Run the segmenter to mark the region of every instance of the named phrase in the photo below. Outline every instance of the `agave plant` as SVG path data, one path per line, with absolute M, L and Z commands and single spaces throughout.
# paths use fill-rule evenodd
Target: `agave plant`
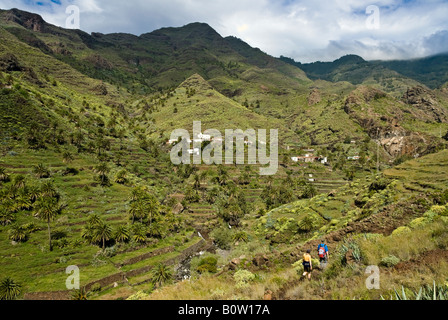
M 78 290 L 73 291 L 71 296 L 71 300 L 80 301 L 84 300 L 88 300 L 89 295 L 90 297 L 90 292 L 88 292 L 84 289 L 86 288 L 81 288 Z
M 9 277 L 7 277 L 0 282 L 0 300 L 15 300 L 20 295 L 21 291 L 21 285 Z
M 394 295 L 391 295 L 390 300 L 448 300 L 448 286 L 441 286 L 440 284 L 438 287 L 434 281 L 433 286 L 428 285 L 421 287 L 418 292 L 414 292 L 409 296 L 407 295 L 404 287 L 402 287 L 401 293 L 394 289 Z M 381 298 L 382 300 L 386 300 L 382 295 Z

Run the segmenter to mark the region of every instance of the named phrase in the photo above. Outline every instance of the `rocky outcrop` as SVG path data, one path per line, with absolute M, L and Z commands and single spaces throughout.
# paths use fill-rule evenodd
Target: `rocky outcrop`
M 386 97 L 386 93 L 380 90 L 370 87 L 364 86 L 360 86 L 348 96 L 345 105 L 346 108 L 350 106 L 351 105 L 359 106 L 363 104 L 364 103 L 368 103 L 373 100 L 378 100 L 378 99 Z
M 397 109 L 394 116 L 383 115 L 375 113 L 374 108 L 369 104 L 373 101 L 378 100 L 387 96 L 385 93 L 377 89 L 364 86 L 360 86 L 347 97 L 344 108 L 345 112 L 363 128 L 371 138 L 379 142 L 386 152 L 393 158 L 397 158 L 406 155 L 413 156 L 426 154 L 432 144 L 432 140 L 429 136 L 408 130 L 402 127 L 400 123 L 401 114 L 401 110 Z
M 0 70 L 3 71 L 9 72 L 16 71 L 23 71 L 23 68 L 18 61 L 16 56 L 12 54 L 8 53 L 1 57 L 0 58 Z
M 95 68 L 99 69 L 103 69 L 110 70 L 113 68 L 112 64 L 103 57 L 97 54 L 93 54 L 84 59 L 93 64 Z
M 308 97 L 308 105 L 311 106 L 315 105 L 321 102 L 321 95 L 319 90 L 315 88 L 310 93 Z
M 6 14 L 5 19 L 7 21 L 16 23 L 26 28 L 35 32 L 44 32 L 45 27 L 46 23 L 40 15 L 19 10 L 13 9 Z
M 448 110 L 440 106 L 437 98 L 434 92 L 421 86 L 419 86 L 412 88 L 407 90 L 407 91 L 402 98 L 402 101 L 407 104 L 411 105 L 417 108 L 422 111 L 429 120 L 435 121 L 440 123 L 448 121 Z

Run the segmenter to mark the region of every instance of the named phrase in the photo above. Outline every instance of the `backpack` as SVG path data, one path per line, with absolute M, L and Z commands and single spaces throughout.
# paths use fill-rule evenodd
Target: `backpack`
M 325 246 L 321 244 L 320 246 L 319 244 L 318 253 L 318 254 L 320 258 L 324 258 L 325 257 L 326 251 Z

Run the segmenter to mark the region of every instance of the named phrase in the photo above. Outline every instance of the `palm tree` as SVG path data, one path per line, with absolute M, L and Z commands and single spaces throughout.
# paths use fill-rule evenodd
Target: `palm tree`
M 8 233 L 9 235 L 9 239 L 13 241 L 20 242 L 24 242 L 26 241 L 28 237 L 28 233 L 23 227 L 18 225 L 13 225 L 15 226 L 12 226 Z
M 227 170 L 224 166 L 220 165 L 218 167 L 218 174 L 216 178 L 215 178 L 218 183 L 222 186 L 224 186 L 227 182 L 228 178 L 229 180 L 229 175 Z
M 15 217 L 13 213 L 5 208 L 4 207 L 0 207 L 0 225 L 2 226 L 6 226 L 10 224 L 15 221 Z
M 33 171 L 36 176 L 40 179 L 49 178 L 50 176 L 50 172 L 48 168 L 42 164 L 38 164 L 37 166 L 33 166 Z
M 107 186 L 109 183 L 109 179 L 107 175 L 110 171 L 110 169 L 106 163 L 102 163 L 95 168 L 96 173 L 99 175 L 100 183 L 101 181 L 101 186 Z
M 14 202 L 13 211 L 16 212 L 20 211 L 21 210 L 30 210 L 32 207 L 32 203 L 29 196 L 26 192 L 23 192 L 24 189 L 22 189 L 22 191 L 18 193 L 20 194 L 15 198 Z
M 94 242 L 92 241 L 93 237 L 95 226 L 88 224 L 82 228 L 81 235 L 81 237 L 86 240 L 90 243 Z
M 132 224 L 136 223 L 135 222 L 135 218 L 140 219 L 140 223 L 142 223 L 144 218 L 146 217 L 147 212 L 144 201 L 140 199 L 131 203 L 129 211 L 130 216 L 131 214 L 132 220 Z
M 160 204 L 154 195 L 150 194 L 148 194 L 148 196 L 146 200 L 145 201 L 145 206 L 149 215 L 150 229 L 153 219 L 155 219 L 160 213 Z
M 10 179 L 8 174 L 6 173 L 6 169 L 2 167 L 0 167 L 0 182 L 9 182 Z
M 172 280 L 173 274 L 170 268 L 162 263 L 158 263 L 151 271 L 151 276 L 153 284 L 159 287 L 168 282 Z
M 113 236 L 118 243 L 122 243 L 127 242 L 130 238 L 130 233 L 128 227 L 124 225 L 120 226 L 119 226 L 115 229 L 114 234 Z
M 105 242 L 110 240 L 112 237 L 113 231 L 111 227 L 107 223 L 103 222 L 95 226 L 93 237 L 93 241 L 98 242 L 102 242 L 102 248 L 104 251 L 105 247 Z
M 127 171 L 123 169 L 124 170 L 120 170 L 116 175 L 114 179 L 115 182 L 119 184 L 125 184 L 127 181 Z
M 36 210 L 35 216 L 43 221 L 47 222 L 48 230 L 49 246 L 51 251 L 53 250 L 51 240 L 51 228 L 50 224 L 56 217 L 62 213 L 62 207 L 58 206 L 57 199 L 45 197 L 40 197 L 36 203 L 35 208 L 35 212 Z
M 62 156 L 63 158 L 63 162 L 66 163 L 70 163 L 74 161 L 74 157 L 73 154 L 67 151 L 68 152 L 64 152 Z
M 53 183 L 54 182 L 49 181 L 45 181 L 47 182 L 43 183 L 40 189 L 41 193 L 41 197 L 46 198 L 53 198 L 57 200 L 61 199 L 60 198 L 60 195 L 56 189 L 56 188 Z
M 25 188 L 26 184 L 25 176 L 24 176 L 20 174 L 18 175 L 16 175 L 13 180 L 13 186 L 18 189 L 20 189 Z
M 33 204 L 38 199 L 41 194 L 41 190 L 37 187 L 36 186 L 32 186 L 28 188 L 28 195 L 29 199 Z
M 317 190 L 312 184 L 308 183 L 305 187 L 302 196 L 302 198 L 306 198 L 310 199 L 316 196 L 317 194 Z
M 90 215 L 90 217 L 88 219 L 88 224 L 92 226 L 95 226 L 102 223 L 102 220 L 99 214 L 93 213 L 95 214 Z
M 9 277 L 4 278 L 0 283 L 0 300 L 14 300 L 20 295 L 22 286 L 18 283 Z
M 137 224 L 133 226 L 132 230 L 133 234 L 133 238 L 136 242 L 141 243 L 142 243 L 146 242 L 147 236 L 146 238 L 147 231 L 146 227 L 144 225 L 140 224 Z

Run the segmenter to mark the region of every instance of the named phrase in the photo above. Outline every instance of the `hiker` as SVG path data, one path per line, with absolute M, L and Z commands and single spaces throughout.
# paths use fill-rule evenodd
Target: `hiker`
M 326 245 L 324 240 L 322 240 L 317 249 L 321 267 L 326 267 L 329 257 L 329 253 L 328 246 Z
M 311 280 L 312 264 L 311 250 L 307 250 L 307 253 L 304 254 L 303 259 L 304 272 L 303 275 L 305 278 L 308 274 L 308 279 Z

